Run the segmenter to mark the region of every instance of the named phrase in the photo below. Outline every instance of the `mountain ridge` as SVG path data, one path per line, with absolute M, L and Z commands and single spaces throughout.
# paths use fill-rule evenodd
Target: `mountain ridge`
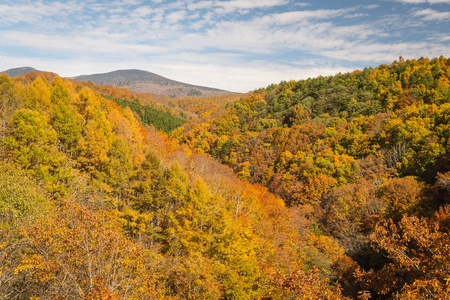
M 157 95 L 165 96 L 171 98 L 196 97 L 207 97 L 236 94 L 235 92 L 209 87 L 190 84 L 170 79 L 148 71 L 137 69 L 122 69 L 104 73 L 98 73 L 75 76 L 67 78 L 79 81 L 86 81 L 101 85 L 109 85 L 109 86 L 125 88 L 133 92 Z M 37 69 L 30 67 L 19 67 L 3 71 L 11 77 L 14 77 L 37 71 Z
M 84 75 L 72 77 L 72 79 L 79 81 L 90 81 L 97 84 L 114 86 L 119 87 L 123 87 L 135 92 L 159 94 L 173 98 L 178 98 L 191 96 L 206 97 L 220 95 L 233 94 L 233 92 L 214 88 L 190 84 L 176 81 L 151 72 L 137 69 L 123 69 L 104 73 L 100 73 L 88 75 Z
M 38 70 L 35 69 L 27 66 L 28 67 L 21 67 L 9 69 L 1 73 L 5 73 L 9 75 L 7 76 L 14 77 L 25 74 L 30 72 L 34 72 Z

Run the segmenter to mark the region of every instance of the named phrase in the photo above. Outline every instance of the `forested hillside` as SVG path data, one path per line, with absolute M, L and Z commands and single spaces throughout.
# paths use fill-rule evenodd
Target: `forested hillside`
M 450 258 L 448 230 L 450 191 L 450 59 L 441 57 L 432 59 L 399 60 L 391 64 L 333 76 L 296 81 L 285 82 L 262 89 L 229 107 L 226 114 L 200 123 L 192 123 L 173 132 L 172 137 L 200 153 L 208 153 L 232 168 L 239 177 L 266 186 L 270 191 L 283 198 L 290 211 L 302 210 L 318 232 L 336 239 L 351 259 L 341 260 L 335 267 L 345 293 L 353 297 L 368 297 L 370 292 L 372 299 L 401 299 L 448 298 L 450 273 L 447 268 Z
M 127 100 L 104 95 L 105 98 L 112 100 L 122 107 L 129 107 L 132 111 L 138 115 L 142 123 L 146 125 L 152 125 L 157 129 L 169 133 L 174 129 L 184 124 L 185 120 L 176 116 L 174 116 L 164 111 L 139 103 L 139 99 L 136 99 L 136 101 L 131 101 Z
M 133 92 L 124 88 L 98 85 L 91 82 L 77 81 L 66 79 L 65 80 L 71 83 L 75 88 L 79 89 L 85 87 L 100 94 L 108 99 L 112 100 L 122 107 L 129 107 L 139 118 L 144 124 L 154 126 L 156 129 L 168 132 L 185 123 L 186 114 L 179 110 L 167 106 L 172 104 L 164 101 L 163 96 L 157 97 L 151 94 L 144 94 Z M 19 76 L 14 80 L 23 84 L 28 84 L 40 77 L 50 82 L 59 75 L 50 72 L 34 71 Z
M 239 101 L 228 105 L 225 113 L 206 115 L 167 134 L 154 128 L 155 116 L 136 95 L 117 94 L 110 88 L 75 82 L 50 73 L 40 73 L 11 79 L 5 73 L 0 76 L 1 123 L 0 128 L 0 299 L 434 299 L 450 298 L 449 278 L 450 170 L 450 60 L 440 57 L 396 62 L 347 74 L 283 83 L 258 90 Z M 199 106 L 185 103 L 187 109 L 203 109 Z
M 192 112 L 201 117 L 208 116 L 217 112 L 218 111 L 222 111 L 226 106 L 247 97 L 251 94 L 249 93 L 245 94 L 235 94 L 225 95 L 210 97 L 188 97 L 172 99 L 170 102 L 174 107 L 178 107 L 186 111 Z
M 350 261 L 336 241 L 323 233 L 302 208 L 287 208 L 281 198 L 273 195 L 264 187 L 239 180 L 230 169 L 204 154 L 196 154 L 185 146 L 179 146 L 164 134 L 140 123 L 129 107 L 123 107 L 88 88 L 49 73 L 32 79 L 11 79 L 4 73 L 0 78 L 1 119 L 0 134 L 1 148 L 0 177 L 0 299 L 306 299 L 342 299 L 341 289 L 333 284 L 340 276 L 335 266 L 340 265 L 340 270 L 348 270 L 341 262 Z

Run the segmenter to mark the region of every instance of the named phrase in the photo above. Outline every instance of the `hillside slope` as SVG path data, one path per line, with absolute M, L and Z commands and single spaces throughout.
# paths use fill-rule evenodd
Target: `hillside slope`
M 257 299 L 262 298 L 284 299 L 302 295 L 306 298 L 317 299 L 325 295 L 329 299 L 342 299 L 340 288 L 329 285 L 329 280 L 337 275 L 331 267 L 346 257 L 337 243 L 325 235 L 317 235 L 311 222 L 300 214 L 293 214 L 280 199 L 261 187 L 238 179 L 229 168 L 221 165 L 208 156 L 196 154 L 185 147 L 178 146 L 164 134 L 143 126 L 128 107 L 121 107 L 88 87 L 50 73 L 42 73 L 33 80 L 30 75 L 11 80 L 5 73 L 0 76 L 1 115 L 0 138 L 0 262 L 0 299 Z
M 337 239 L 346 252 L 359 264 L 359 271 L 342 280 L 346 292 L 356 297 L 358 289 L 369 290 L 376 299 L 401 299 L 448 298 L 449 287 L 445 280 L 447 271 L 440 267 L 450 261 L 450 248 L 440 243 L 449 241 L 448 230 L 450 195 L 450 59 L 442 57 L 432 59 L 422 58 L 405 61 L 401 59 L 391 64 L 333 76 L 274 84 L 255 93 L 229 107 L 227 113 L 198 124 L 194 121 L 173 133 L 172 137 L 201 153 L 209 153 L 233 169 L 239 177 L 265 186 L 271 191 L 284 199 L 288 206 L 311 211 L 310 219 L 316 222 L 318 230 Z
M 110 86 L 98 85 L 91 82 L 77 81 L 66 78 L 61 79 L 68 84 L 76 86 L 78 88 L 86 87 L 117 103 L 123 107 L 129 107 L 140 119 L 144 124 L 154 126 L 157 130 L 162 130 L 168 133 L 185 122 L 184 117 L 187 115 L 180 110 L 171 108 L 166 105 L 170 103 L 159 98 L 156 100 L 152 95 L 132 92 L 127 89 L 114 87 Z M 39 77 L 51 82 L 59 76 L 55 73 L 40 71 L 35 71 L 20 75 L 14 78 L 16 82 L 20 82 L 24 84 L 30 84 Z
M 232 94 L 231 92 L 207 87 L 192 85 L 172 80 L 150 72 L 139 70 L 119 70 L 113 72 L 89 75 L 85 75 L 74 77 L 75 80 L 88 81 L 102 85 L 109 85 L 119 87 L 123 87 L 135 92 L 144 93 L 150 93 L 162 95 L 174 98 L 193 96 L 200 97 L 207 97 L 221 95 Z
M 450 59 L 440 58 L 400 61 L 391 64 L 334 76 L 274 84 L 232 104 L 225 105 L 225 112 L 196 120 L 173 131 L 170 136 L 143 125 L 131 109 L 143 110 L 135 96 L 120 88 L 130 99 L 122 107 L 117 104 L 124 101 L 103 96 L 112 88 L 61 78 L 54 73 L 36 72 L 10 79 L 6 74 L 0 75 L 0 157 L 0 298 L 13 299 L 315 299 L 449 299 L 450 227 Z M 196 110 L 208 105 L 209 99 L 199 107 L 186 105 L 187 109 Z M 222 165 L 205 153 L 210 154 L 229 166 Z

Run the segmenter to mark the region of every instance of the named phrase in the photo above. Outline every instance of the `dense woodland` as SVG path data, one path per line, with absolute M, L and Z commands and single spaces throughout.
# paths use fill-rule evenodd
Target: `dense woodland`
M 139 100 L 133 101 L 118 98 L 106 95 L 102 96 L 106 98 L 112 100 L 118 104 L 122 107 L 126 107 L 130 108 L 132 112 L 139 116 L 140 121 L 144 124 L 153 126 L 155 129 L 165 131 L 163 132 L 169 133 L 176 128 L 179 127 L 185 123 L 185 120 L 179 117 L 170 114 L 162 110 L 145 105 L 141 104 Z
M 2 299 L 243 299 L 269 297 L 280 299 L 301 294 L 313 297 L 341 297 L 340 289 L 331 284 L 331 266 L 344 256 L 343 250 L 333 239 L 316 233 L 310 221 L 290 211 L 281 199 L 268 192 L 266 188 L 239 180 L 231 170 L 203 154 L 195 154 L 185 146 L 178 146 L 163 134 L 141 124 L 128 107 L 124 108 L 86 87 L 81 87 L 66 79 L 54 77 L 49 81 L 43 76 L 26 83 L 23 79 L 13 80 L 2 74 L 0 83 L 2 100 L 0 196 L 1 223 L 0 234 L 0 294 Z
M 334 76 L 285 82 L 262 89 L 229 107 L 225 115 L 203 122 L 190 124 L 173 132 L 172 137 L 200 153 L 209 153 L 234 170 L 239 177 L 267 187 L 270 191 L 283 198 L 289 209 L 301 209 L 307 212 L 304 216 L 323 234 L 337 241 L 351 261 L 341 260 L 334 270 L 346 294 L 355 297 L 362 291 L 369 291 L 373 298 L 420 298 L 447 298 L 450 273 L 447 268 L 450 257 L 448 242 L 448 203 L 450 199 L 450 59 L 442 58 L 409 60 L 400 59 L 392 64 Z M 353 270 L 341 271 L 343 264 Z
M 210 97 L 188 97 L 171 99 L 170 104 L 174 107 L 188 111 L 196 114 L 198 117 L 203 118 L 207 117 L 213 114 L 222 113 L 223 109 L 228 105 L 244 98 L 247 98 L 251 93 L 245 94 L 233 94 L 225 95 Z
M 225 112 L 194 120 L 172 131 L 169 138 L 163 131 L 157 131 L 151 117 L 146 122 L 144 103 L 123 98 L 67 79 L 46 75 L 11 79 L 3 73 L 0 78 L 1 112 L 0 137 L 0 299 L 427 299 L 444 299 L 450 297 L 448 264 L 450 260 L 450 157 L 450 60 L 442 58 L 403 61 L 351 73 L 272 85 L 228 106 Z

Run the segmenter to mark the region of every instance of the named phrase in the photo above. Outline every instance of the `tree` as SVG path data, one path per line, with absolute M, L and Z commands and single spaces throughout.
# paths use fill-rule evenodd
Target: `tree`
M 47 117 L 38 112 L 27 109 L 20 109 L 14 113 L 11 122 L 12 127 L 4 143 L 10 157 L 24 169 L 43 180 L 49 190 L 54 193 L 64 193 L 65 187 L 64 186 L 71 177 L 71 168 L 67 166 L 66 159 L 57 149 L 57 133 L 48 122 Z
M 270 294 L 272 299 L 293 299 L 297 300 L 306 299 L 335 300 L 341 300 L 350 299 L 342 295 L 340 286 L 329 287 L 328 279 L 320 279 L 318 270 L 315 269 L 309 273 L 298 270 L 286 275 L 281 273 L 276 273 L 272 280 L 272 285 L 274 289 Z
M 32 226 L 24 229 L 23 240 L 26 246 L 21 261 L 21 265 L 16 268 L 15 272 L 20 280 L 16 284 L 16 293 L 29 297 L 40 297 L 69 298 L 75 296 L 87 299 L 93 299 L 100 294 L 106 299 L 113 299 L 134 297 L 142 299 L 161 299 L 165 293 L 163 287 L 158 284 L 158 275 L 155 269 L 158 259 L 155 254 L 126 239 L 121 232 L 120 227 L 116 220 L 107 214 L 100 212 L 96 213 L 70 201 L 61 201 L 59 208 Z
M 17 282 L 19 279 L 14 272 L 16 268 L 20 266 L 22 257 L 23 243 L 20 232 L 21 227 L 26 226 L 30 226 L 47 214 L 53 207 L 51 203 L 46 199 L 44 190 L 33 180 L 27 177 L 25 172 L 2 162 L 0 165 L 0 218 L 1 222 L 0 227 L 0 299 L 13 299 L 17 289 Z
M 419 210 L 417 207 L 421 202 L 422 198 L 422 184 L 413 177 L 409 176 L 402 178 L 395 178 L 390 180 L 378 189 L 378 195 L 382 201 L 386 204 L 386 209 L 384 213 L 388 218 L 392 218 L 396 221 L 400 220 L 403 215 L 406 214 L 410 215 Z
M 104 171 L 110 159 L 108 154 L 115 139 L 115 136 L 112 130 L 110 122 L 102 115 L 97 118 L 89 119 L 85 126 L 84 133 L 80 141 L 80 152 L 79 161 L 85 170 L 94 175 L 101 175 L 95 171 Z
M 57 77 L 52 82 L 51 96 L 50 97 L 54 108 L 54 112 L 51 118 L 52 127 L 58 132 L 58 138 L 63 147 L 66 151 L 70 150 L 74 151 L 81 137 L 83 119 L 79 113 L 71 106 L 72 100 L 70 93 L 64 84 L 61 78 Z
M 1 108 L 0 112 L 1 114 L 1 133 L 2 143 L 4 142 L 6 137 L 10 121 L 13 114 L 19 107 L 20 109 L 21 104 L 18 100 L 15 87 L 13 83 L 6 73 L 0 74 L 0 86 Z M 5 157 L 3 152 L 2 154 L 3 158 Z
M 448 234 L 450 215 L 450 210 L 447 206 L 439 209 L 433 218 L 428 218 L 404 215 L 399 222 L 395 223 L 391 220 L 381 222 L 375 229 L 371 236 L 371 240 L 375 249 L 385 254 L 390 260 L 379 270 L 361 271 L 357 272 L 360 279 L 369 288 L 377 294 L 386 295 L 394 295 L 394 299 L 423 299 L 427 298 L 444 299 L 450 297 L 450 288 L 448 282 L 450 275 L 448 267 L 450 260 L 450 239 Z

